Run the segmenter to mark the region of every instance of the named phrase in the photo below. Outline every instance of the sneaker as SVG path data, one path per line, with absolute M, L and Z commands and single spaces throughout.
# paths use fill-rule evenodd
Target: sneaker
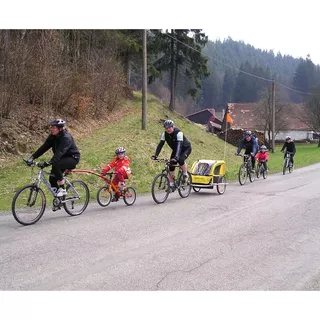
M 64 189 L 60 187 L 57 191 L 57 192 L 56 196 L 59 197 L 65 196 L 67 193 L 68 192 Z
M 61 207 L 53 206 L 52 209 L 53 213 L 54 212 L 58 210 L 61 210 Z
M 120 199 L 118 197 L 114 196 L 111 201 L 112 202 L 116 202 Z
M 183 175 L 182 178 L 182 184 L 185 184 L 188 180 L 189 176 L 187 175 Z

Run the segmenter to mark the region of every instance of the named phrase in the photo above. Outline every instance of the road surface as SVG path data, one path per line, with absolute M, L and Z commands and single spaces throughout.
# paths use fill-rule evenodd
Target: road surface
M 19 225 L 10 214 L 0 214 L 0 290 L 210 290 L 320 290 L 320 199 L 319 195 L 320 173 L 320 163 L 312 166 L 295 170 L 291 175 L 273 174 L 265 180 L 260 179 L 242 186 L 237 182 L 229 183 L 225 195 L 218 195 L 216 190 L 202 190 L 198 193 L 192 192 L 189 198 L 181 199 L 176 191 L 170 195 L 166 203 L 157 206 L 150 195 L 140 196 L 132 207 L 127 207 L 121 200 L 104 209 L 95 203 L 90 203 L 88 209 L 79 217 L 70 217 L 62 210 L 53 213 L 49 207 L 40 221 L 34 225 L 26 227 Z

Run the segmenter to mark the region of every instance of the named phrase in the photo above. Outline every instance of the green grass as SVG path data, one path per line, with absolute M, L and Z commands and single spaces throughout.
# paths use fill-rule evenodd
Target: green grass
M 237 179 L 238 168 L 243 158 L 235 156 L 236 147 L 225 143 L 214 135 L 206 132 L 203 127 L 192 123 L 176 113 L 171 113 L 168 108 L 152 96 L 148 95 L 147 114 L 147 130 L 141 130 L 141 94 L 136 94 L 136 100 L 127 102 L 130 111 L 117 122 L 111 123 L 87 136 L 76 140 L 78 146 L 81 152 L 81 160 L 77 168 L 100 171 L 114 156 L 114 150 L 119 146 L 124 146 L 127 150 L 126 154 L 131 158 L 132 177 L 128 183 L 135 188 L 138 194 L 150 193 L 151 186 L 154 176 L 162 169 L 162 165 L 149 159 L 154 152 L 160 138 L 163 128 L 160 120 L 168 118 L 174 120 L 176 126 L 182 130 L 192 144 L 192 152 L 187 161 L 190 168 L 195 161 L 202 159 L 225 160 L 227 168 L 226 176 L 228 181 Z M 12 199 L 16 190 L 22 186 L 31 182 L 31 170 L 22 163 L 21 158 L 13 157 L 1 164 L 0 175 L 0 210 L 10 210 Z M 320 148 L 315 144 L 298 144 L 295 159 L 295 168 L 319 162 Z M 74 174 L 74 179 L 82 179 L 88 183 L 92 199 L 95 200 L 97 188 L 104 182 L 95 175 Z M 277 146 L 275 154 L 270 153 L 269 172 L 282 172 L 283 154 L 279 152 L 282 146 Z M 159 157 L 168 158 L 172 150 L 165 144 Z M 51 155 L 46 153 L 40 160 L 48 160 Z M 47 198 L 47 205 L 51 205 L 52 198 Z

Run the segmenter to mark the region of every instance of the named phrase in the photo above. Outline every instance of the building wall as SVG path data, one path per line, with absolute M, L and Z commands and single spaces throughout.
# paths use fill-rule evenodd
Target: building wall
M 293 140 L 298 141 L 303 141 L 311 138 L 312 136 L 311 132 L 307 131 L 300 131 L 296 130 L 292 131 L 288 130 L 290 131 L 281 131 L 276 135 L 275 140 L 278 141 L 284 141 L 286 137 L 286 136 L 290 136 Z M 266 137 L 267 139 L 267 136 Z

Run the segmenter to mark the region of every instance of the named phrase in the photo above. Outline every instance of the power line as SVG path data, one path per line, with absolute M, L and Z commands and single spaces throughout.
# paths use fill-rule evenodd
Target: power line
M 179 40 L 167 33 L 165 33 L 167 36 L 186 46 L 195 51 L 200 53 L 208 58 L 217 62 L 225 66 L 252 77 L 262 80 L 270 82 L 274 82 L 273 81 L 279 85 L 287 89 L 301 94 L 309 95 L 313 95 L 315 94 L 299 91 L 300 90 L 296 90 L 278 82 L 273 80 L 273 79 L 264 78 L 244 71 L 240 69 L 230 65 L 224 63 L 219 60 L 212 57 L 208 55 L 202 53 L 202 51 L 198 50 L 187 44 Z

